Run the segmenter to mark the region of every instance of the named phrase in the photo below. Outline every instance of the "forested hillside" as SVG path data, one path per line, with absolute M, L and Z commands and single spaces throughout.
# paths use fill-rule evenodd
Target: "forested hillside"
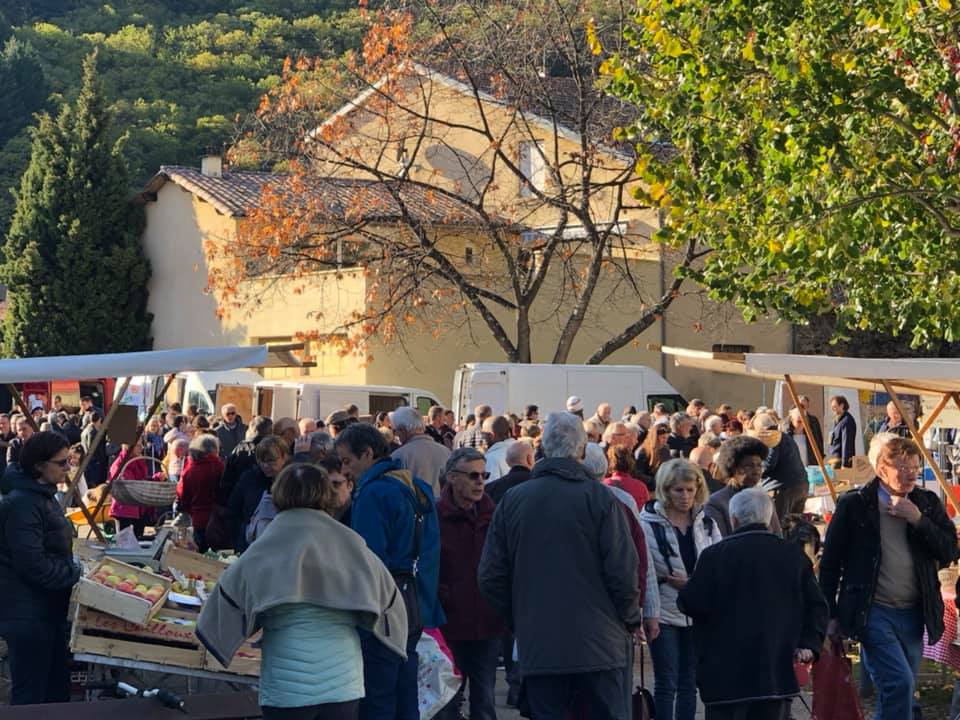
M 116 129 L 129 134 L 125 149 L 134 185 L 139 185 L 163 163 L 197 163 L 201 148 L 231 140 L 235 117 L 255 108 L 260 94 L 277 82 L 285 56 L 335 57 L 360 43 L 363 26 L 355 0 L 157 0 L 147 3 L 137 0 L 26 0 L 19 3 L 0 3 L 0 49 L 0 175 L 0 233 L 6 233 L 13 207 L 11 193 L 28 161 L 33 113 L 42 110 L 56 111 L 61 102 L 74 99 L 80 87 L 82 59 L 95 47 L 99 49 L 99 66 L 107 95 L 116 114 Z

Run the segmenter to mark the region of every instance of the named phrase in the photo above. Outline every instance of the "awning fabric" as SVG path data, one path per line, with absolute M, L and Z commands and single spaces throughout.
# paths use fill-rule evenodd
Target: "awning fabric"
M 93 355 L 59 356 L 0 360 L 0 384 L 5 384 L 65 379 L 91 379 L 105 377 L 121 377 L 143 375 L 159 375 L 187 371 L 219 371 L 250 367 L 260 367 L 266 365 L 268 360 L 268 346 L 254 346 L 207 347 Z
M 946 392 L 960 391 L 960 359 L 927 359 L 855 358 L 809 355 L 751 353 L 717 353 L 682 348 L 658 346 L 654 348 L 673 357 L 677 366 L 741 375 L 758 379 L 781 380 L 789 374 L 795 383 L 883 391 L 882 380 L 888 380 L 898 393 L 942 396 Z

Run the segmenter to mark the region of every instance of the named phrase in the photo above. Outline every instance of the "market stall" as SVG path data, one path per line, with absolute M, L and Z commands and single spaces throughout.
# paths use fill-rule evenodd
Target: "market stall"
M 795 405 L 799 404 L 796 384 L 849 387 L 854 389 L 883 390 L 888 393 L 903 417 L 908 417 L 900 395 L 908 394 L 937 397 L 938 401 L 919 429 L 910 425 L 910 433 L 944 493 L 945 501 L 960 515 L 960 505 L 951 486 L 923 442 L 923 434 L 932 426 L 951 400 L 960 408 L 960 359 L 916 359 L 854 358 L 784 354 L 745 353 L 717 353 L 681 348 L 651 345 L 647 347 L 672 356 L 677 366 L 748 376 L 753 378 L 784 381 Z M 814 449 L 817 461 L 834 502 L 837 496 L 837 490 L 827 470 L 821 453 L 815 442 L 806 418 L 802 418 L 808 446 Z

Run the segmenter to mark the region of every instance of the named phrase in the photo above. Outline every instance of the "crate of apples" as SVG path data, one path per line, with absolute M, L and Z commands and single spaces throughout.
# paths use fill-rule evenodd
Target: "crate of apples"
M 78 603 L 115 616 L 139 625 L 145 624 L 154 613 L 162 606 L 170 587 L 170 580 L 125 563 L 108 559 L 96 566 L 79 584 L 77 594 Z

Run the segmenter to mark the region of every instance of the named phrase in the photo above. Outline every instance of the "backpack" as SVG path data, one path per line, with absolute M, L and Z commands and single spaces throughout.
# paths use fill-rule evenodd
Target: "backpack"
M 411 567 L 407 568 L 388 568 L 395 581 L 406 607 L 408 620 L 408 636 L 419 635 L 423 629 L 422 616 L 416 582 L 426 513 L 433 511 L 430 501 L 414 484 L 413 492 L 405 492 L 404 495 L 410 503 L 414 514 L 414 530 Z M 387 471 L 376 480 L 390 479 L 401 484 L 405 490 L 410 490 L 410 486 L 400 477 L 391 471 Z

